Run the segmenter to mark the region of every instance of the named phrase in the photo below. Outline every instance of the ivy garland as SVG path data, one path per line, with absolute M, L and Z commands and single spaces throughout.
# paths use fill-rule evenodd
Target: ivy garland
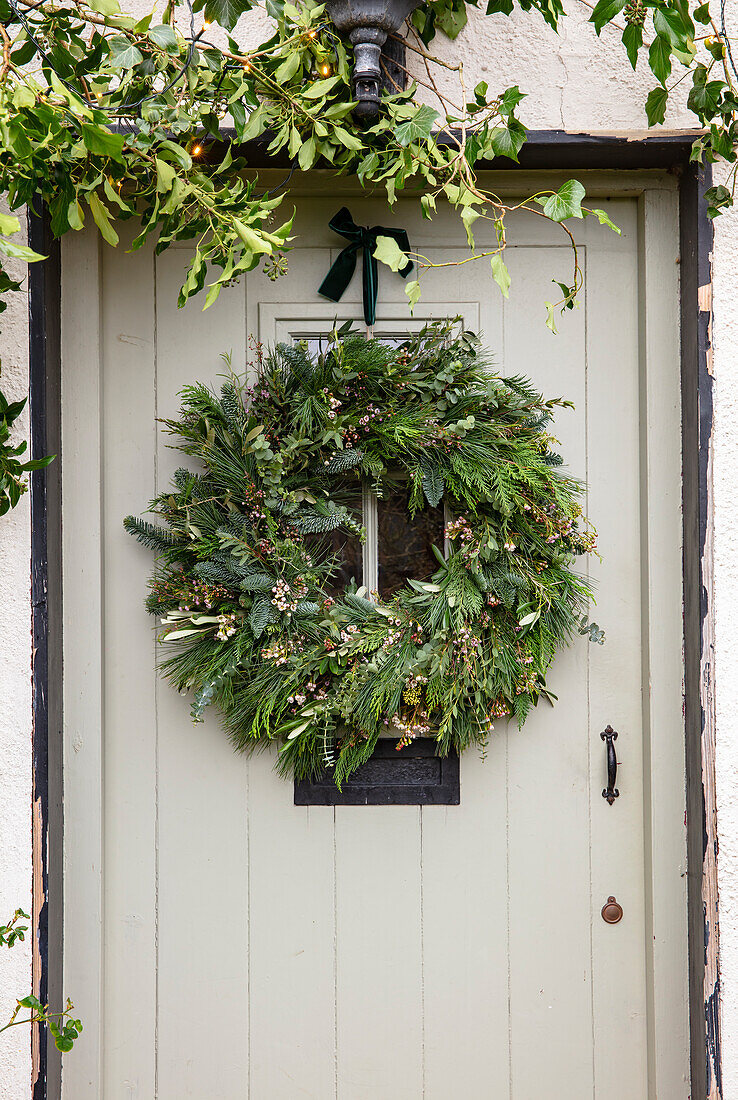
M 164 674 L 179 690 L 195 692 L 191 715 L 198 722 L 207 704 L 216 704 L 235 747 L 241 751 L 279 740 L 278 766 L 283 773 L 312 777 L 330 764 L 339 785 L 370 756 L 381 733 L 397 732 L 399 749 L 420 734 L 434 737 L 439 755 L 486 743 L 495 719 L 514 714 L 520 725 L 541 697 L 551 698 L 544 676 L 556 652 L 577 631 L 601 642 L 602 634 L 584 615 L 592 593 L 588 581 L 572 571 L 573 558 L 595 550 L 595 535 L 582 516 L 579 483 L 562 473 L 547 427 L 560 400 L 544 400 L 524 377 L 500 378 L 472 334 L 454 335 L 451 322 L 432 325 L 397 349 L 340 330 L 325 351 L 312 358 L 306 345 L 257 348 L 257 381 L 249 388 L 231 373 L 218 394 L 199 383 L 183 389 L 180 418 L 164 422 L 182 452 L 200 461 L 205 472 L 177 469 L 173 486 L 150 505 L 167 527 L 128 516 L 125 528 L 159 556 L 146 607 L 163 622 Z M 384 602 L 353 581 L 333 598 L 329 585 L 337 563 L 331 532 L 363 537 L 359 511 L 363 484 L 381 497 L 403 489 L 410 518 L 444 500 L 451 518 L 446 524 L 447 556 L 437 547 L 438 569 L 433 575 L 415 578 Z

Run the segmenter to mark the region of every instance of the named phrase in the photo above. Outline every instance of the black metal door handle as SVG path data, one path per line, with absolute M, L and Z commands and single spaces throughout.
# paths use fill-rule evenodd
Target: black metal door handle
M 615 785 L 617 778 L 617 771 L 618 763 L 615 751 L 614 742 L 618 738 L 618 734 L 609 724 L 604 731 L 600 734 L 602 740 L 606 741 L 607 761 L 607 779 L 608 785 L 602 792 L 602 797 L 606 799 L 611 807 L 615 799 L 619 797 L 619 792 Z

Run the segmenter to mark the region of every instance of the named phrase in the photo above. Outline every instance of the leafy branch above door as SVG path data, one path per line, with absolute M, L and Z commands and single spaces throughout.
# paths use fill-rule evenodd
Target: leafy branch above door
M 141 227 L 134 248 L 155 236 L 157 253 L 176 241 L 192 241 L 192 259 L 179 296 L 180 304 L 204 290 L 206 309 L 226 286 L 261 264 L 272 279 L 286 271 L 293 221 L 285 206 L 286 187 L 292 175 L 316 166 L 356 177 L 363 188 L 382 189 L 391 205 L 399 193 L 415 195 L 426 217 L 432 218 L 439 201 L 450 204 L 462 221 L 470 251 L 464 262 L 482 260 L 505 297 L 511 289 L 505 258 L 509 212 L 521 210 L 559 225 L 571 249 L 571 269 L 550 274 L 557 291 L 545 305 L 546 324 L 555 332 L 557 312 L 573 308 L 582 282 L 573 224 L 589 215 L 618 232 L 604 211 L 583 206 L 584 188 L 576 179 L 508 203 L 480 183 L 476 166 L 499 156 L 516 161 L 527 135 L 518 113 L 527 92 L 517 86 L 491 90 L 485 82 L 467 88 L 462 61 L 453 63 L 431 53 L 430 44 L 437 31 L 455 38 L 466 22 L 465 0 L 432 0 L 412 13 L 406 42 L 408 86 L 385 73 L 389 86 L 378 117 L 369 127 L 354 117 L 350 45 L 337 34 L 322 3 L 266 0 L 266 9 L 252 0 L 172 0 L 156 15 L 127 15 L 117 0 L 89 0 L 63 7 L 53 0 L 0 0 L 0 190 L 14 211 L 38 197 L 48 205 L 54 236 L 81 229 L 92 218 L 108 245 L 118 245 L 116 221 L 136 217 Z M 708 131 L 696 138 L 694 158 L 734 160 L 736 97 L 730 40 L 705 3 L 690 13 L 684 0 L 598 0 L 591 17 L 597 32 L 622 13 L 626 54 L 634 67 L 649 26 L 648 63 L 658 83 L 645 104 L 650 125 L 664 120 L 674 59 L 693 82 L 688 104 Z M 259 138 L 291 165 L 281 185 L 265 190 L 226 136 L 232 126 L 239 145 Z M 33 262 L 40 257 L 14 240 L 14 220 L 0 222 L 0 255 Z M 518 0 L 522 10 L 537 9 L 555 32 L 565 15 L 560 0 Z M 395 243 L 380 237 L 375 256 L 397 271 L 409 258 Z M 421 295 L 423 273 L 437 263 L 427 256 L 411 253 L 418 274 L 406 286 L 411 307 Z M 732 203 L 732 189 L 720 185 L 709 196 L 712 214 Z M 488 0 L 489 16 L 510 15 L 514 0 Z M 491 225 L 494 245 L 477 249 L 474 229 Z M 9 477 L 10 445 L 0 439 L 0 477 Z M 252 22 L 269 22 L 269 37 L 255 47 Z M 22 473 L 13 470 L 13 504 L 24 487 Z M 12 278 L 0 268 L 0 294 L 14 288 Z M 455 78 L 455 91 L 439 86 L 440 70 Z M 697 36 L 693 17 L 707 31 Z

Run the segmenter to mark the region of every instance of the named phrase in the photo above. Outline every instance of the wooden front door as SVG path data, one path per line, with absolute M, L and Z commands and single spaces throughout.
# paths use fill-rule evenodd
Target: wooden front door
M 484 759 L 472 753 L 462 758 L 460 806 L 295 807 L 292 786 L 273 773 L 273 755 L 235 756 L 214 715 L 193 727 L 188 702 L 155 676 L 155 638 L 143 604 L 152 559 L 123 532 L 122 520 L 163 489 L 178 461 L 155 422 L 177 410 L 177 390 L 193 380 L 216 381 L 224 351 L 243 366 L 250 336 L 266 342 L 319 336 L 337 319 L 361 318 L 360 273 L 337 307 L 319 298 L 317 288 L 341 245 L 327 223 L 344 201 L 358 223 L 403 225 L 415 247 L 438 262 L 467 255 L 463 235 L 451 215 L 423 222 L 416 201 L 401 200 L 392 214 L 380 200 L 321 194 L 319 185 L 296 194 L 298 242 L 287 275 L 273 283 L 257 270 L 203 314 L 199 302 L 175 308 L 186 251 L 110 250 L 87 231 L 63 242 L 63 432 L 65 699 L 65 985 L 86 1025 L 83 1037 L 64 1065 L 65 1100 L 330 1100 L 538 1100 L 688 1099 L 684 756 L 681 679 L 681 553 L 677 242 L 677 195 L 670 179 L 653 174 L 646 181 L 593 176 L 588 183 L 623 232 L 620 238 L 589 220 L 576 228 L 587 281 L 580 308 L 563 316 L 558 337 L 545 329 L 543 301 L 558 294 L 550 280 L 568 278 L 571 260 L 560 235 L 538 218 L 519 218 L 509 228 L 510 300 L 502 300 L 485 261 L 430 271 L 413 321 L 399 277 L 382 270 L 376 335 L 398 336 L 428 317 L 461 314 L 465 326 L 481 333 L 504 372 L 529 374 L 546 395 L 571 398 L 577 410 L 560 412 L 555 431 L 572 472 L 587 481 L 586 510 L 599 532 L 600 561 L 591 561 L 604 647 L 580 639 L 558 659 L 547 681 L 559 703 L 539 706 L 523 730 L 500 720 Z M 620 799 L 608 806 L 602 729 L 618 729 Z M 599 913 L 610 895 L 623 906 L 623 920 L 608 926 Z

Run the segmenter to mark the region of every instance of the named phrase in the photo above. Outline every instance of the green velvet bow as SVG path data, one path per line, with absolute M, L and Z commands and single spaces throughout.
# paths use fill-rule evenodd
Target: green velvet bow
M 406 230 L 378 226 L 368 227 L 356 226 L 347 207 L 342 207 L 330 221 L 329 227 L 350 242 L 341 252 L 334 262 L 318 290 L 321 295 L 335 302 L 339 301 L 352 279 L 356 264 L 356 255 L 359 249 L 363 249 L 363 306 L 365 325 L 370 326 L 375 324 L 378 289 L 378 266 L 374 253 L 378 236 L 392 237 L 405 254 L 411 249 Z M 413 268 L 413 262 L 408 262 L 398 273 L 405 279 Z

